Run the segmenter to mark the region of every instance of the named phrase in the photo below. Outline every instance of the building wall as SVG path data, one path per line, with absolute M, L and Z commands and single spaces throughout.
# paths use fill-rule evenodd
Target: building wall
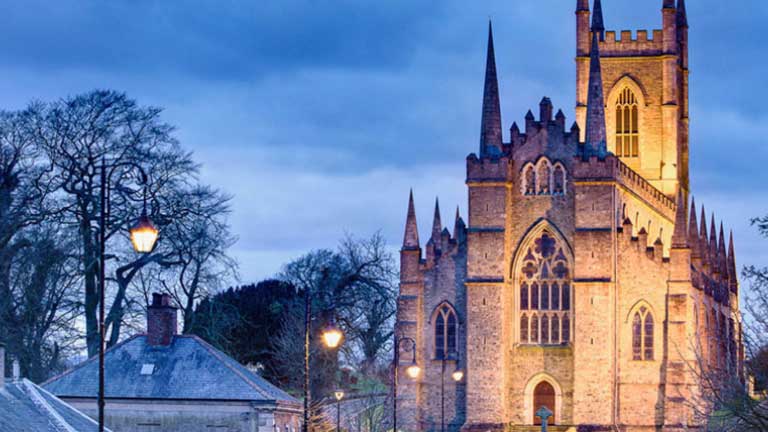
M 300 430 L 300 411 L 298 407 L 291 410 L 275 410 L 274 406 L 254 406 L 246 402 L 213 402 L 155 401 L 109 400 L 105 409 L 105 425 L 115 432 L 208 432 L 212 430 L 232 432 L 296 432 Z M 98 419 L 98 411 L 95 401 L 78 398 L 61 398 L 94 419 Z

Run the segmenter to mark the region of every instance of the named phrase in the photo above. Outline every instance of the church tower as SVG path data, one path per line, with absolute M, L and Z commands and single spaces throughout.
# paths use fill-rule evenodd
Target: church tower
M 591 27 L 598 33 L 605 101 L 608 150 L 620 158 L 623 163 L 642 176 L 671 199 L 676 199 L 678 183 L 687 197 L 689 187 L 688 38 L 687 12 L 684 0 L 662 0 L 662 30 L 638 30 L 635 34 L 627 29 L 619 32 L 605 30 L 601 0 L 595 0 L 593 10 L 589 10 L 589 0 L 578 0 L 576 12 L 577 41 L 576 54 L 577 76 L 576 113 L 582 134 L 586 131 L 587 104 L 590 58 Z

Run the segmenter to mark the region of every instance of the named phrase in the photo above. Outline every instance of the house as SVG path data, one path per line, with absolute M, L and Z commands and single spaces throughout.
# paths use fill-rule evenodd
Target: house
M 95 432 L 99 429 L 97 423 L 87 416 L 30 381 L 19 377 L 17 362 L 15 364 L 13 376 L 10 380 L 5 378 L 5 347 L 0 343 L 0 432 Z
M 154 294 L 152 304 L 148 309 L 147 333 L 134 336 L 107 350 L 105 354 L 105 366 L 106 424 L 116 432 L 132 432 L 155 431 L 172 432 L 221 431 L 234 432 L 297 431 L 300 425 L 301 403 L 195 335 L 177 335 L 177 309 L 170 304 L 170 296 Z M 44 388 L 93 417 L 97 416 L 98 370 L 98 358 L 94 357 L 45 383 Z

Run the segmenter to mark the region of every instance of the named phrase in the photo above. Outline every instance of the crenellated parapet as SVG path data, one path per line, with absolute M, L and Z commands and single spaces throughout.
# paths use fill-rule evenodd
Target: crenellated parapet
M 486 157 L 480 158 L 474 153 L 467 156 L 467 182 L 504 182 L 511 181 L 513 173 L 512 168 L 513 162 L 508 156 L 496 157 Z
M 613 31 L 607 31 L 605 35 L 605 41 L 600 43 L 600 52 L 603 57 L 647 56 L 652 56 L 661 55 L 664 49 L 663 30 L 652 30 L 649 34 L 649 30 L 638 30 L 635 32 L 628 30 L 623 30 L 619 32 Z

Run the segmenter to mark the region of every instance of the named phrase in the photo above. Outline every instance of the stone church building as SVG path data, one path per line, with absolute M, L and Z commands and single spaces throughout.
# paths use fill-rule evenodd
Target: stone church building
M 534 413 L 544 405 L 553 413 L 548 423 L 560 431 L 575 426 L 585 430 L 660 431 L 694 430 L 700 424 L 691 405 L 699 398 L 698 371 L 718 367 L 739 375 L 743 361 L 736 264 L 732 235 L 727 244 L 723 225 L 694 205 L 689 177 L 688 24 L 684 0 L 661 0 L 662 30 L 605 31 L 600 0 L 590 9 L 589 0 L 576 1 L 576 122 L 567 128 L 565 116 L 546 97 L 540 103 L 538 119 L 529 111 L 521 128 L 513 122 L 508 135 L 503 132 L 492 31 L 489 35 L 479 152 L 466 157 L 469 216 L 466 223 L 457 213 L 452 231 L 444 227 L 436 205 L 431 234 L 422 247 L 411 194 L 401 254 L 401 275 L 396 331 L 401 342 L 415 342 L 415 353 L 408 343 L 400 343 L 398 423 L 406 431 L 479 431 L 526 430 L 541 420 Z M 412 380 L 405 373 L 414 360 L 423 372 Z M 458 382 L 451 378 L 456 369 L 465 373 Z

